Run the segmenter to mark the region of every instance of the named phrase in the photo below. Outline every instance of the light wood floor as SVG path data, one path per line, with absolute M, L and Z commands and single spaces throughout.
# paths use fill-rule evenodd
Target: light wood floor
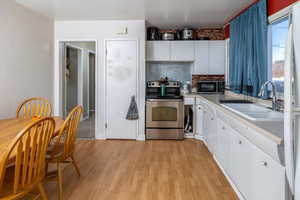
M 174 141 L 149 141 L 145 142 L 131 141 L 78 141 L 76 157 L 83 176 L 79 179 L 71 165 L 66 166 L 63 172 L 63 184 L 65 200 L 237 200 L 237 197 L 210 154 L 202 142 L 194 140 Z M 55 183 L 46 183 L 46 189 L 50 200 L 57 200 L 57 188 Z

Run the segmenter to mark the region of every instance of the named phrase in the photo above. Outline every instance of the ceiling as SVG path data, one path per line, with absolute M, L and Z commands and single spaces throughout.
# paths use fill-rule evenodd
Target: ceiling
M 180 28 L 185 26 L 192 27 L 220 27 L 231 17 L 238 13 L 240 10 L 254 2 L 256 0 L 15 0 L 20 4 L 41 14 L 56 20 L 119 20 L 140 19 L 144 19 L 151 25 L 157 26 L 160 28 Z

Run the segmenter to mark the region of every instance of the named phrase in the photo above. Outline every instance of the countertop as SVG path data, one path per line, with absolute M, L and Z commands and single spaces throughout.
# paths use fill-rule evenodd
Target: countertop
M 193 94 L 188 94 L 184 95 L 185 97 L 196 98 L 202 98 L 217 106 L 219 108 L 226 111 L 226 112 L 232 114 L 230 115 L 240 120 L 244 124 L 249 126 L 254 129 L 258 132 L 265 135 L 267 137 L 278 144 L 279 145 L 283 144 L 284 132 L 284 121 L 253 121 L 246 118 L 236 113 L 235 113 L 221 105 L 220 100 L 225 99 L 238 99 L 231 96 L 222 94 L 195 94 L 191 93 Z

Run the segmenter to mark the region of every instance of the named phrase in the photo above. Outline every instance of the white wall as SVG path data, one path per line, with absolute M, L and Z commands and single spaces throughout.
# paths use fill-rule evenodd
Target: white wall
M 0 0 L 0 23 L 1 27 L 0 32 L 0 93 L 1 97 L 0 104 L 0 119 L 7 118 L 15 116 L 15 112 L 18 105 L 21 102 L 26 98 L 36 96 L 48 98 L 52 103 L 53 93 L 53 47 L 54 23 L 51 21 L 22 7 L 18 4 L 11 0 Z
M 104 40 L 107 39 L 121 38 L 130 39 L 139 39 L 140 50 L 139 55 L 140 62 L 139 67 L 139 82 L 140 80 L 139 89 L 139 113 L 140 111 L 139 127 L 137 139 L 143 140 L 145 137 L 144 132 L 145 114 L 145 20 L 106 20 L 102 21 L 56 21 L 55 24 L 55 86 L 55 110 L 56 114 L 61 114 L 61 107 L 60 103 L 61 93 L 60 87 L 61 81 L 59 63 L 59 48 L 58 41 L 97 41 L 96 51 L 97 49 L 97 63 L 96 68 L 98 79 L 96 84 L 97 92 L 96 106 L 98 106 L 96 116 L 96 138 L 101 139 L 105 138 L 105 85 L 104 53 Z M 126 26 L 128 29 L 128 34 L 123 35 L 119 34 Z

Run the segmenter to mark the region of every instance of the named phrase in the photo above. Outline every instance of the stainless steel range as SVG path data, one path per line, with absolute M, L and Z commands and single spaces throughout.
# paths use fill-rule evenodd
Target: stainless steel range
M 179 140 L 184 138 L 184 107 L 183 98 L 180 94 L 180 82 L 167 82 L 151 81 L 147 83 L 146 96 L 146 139 L 175 139 Z

